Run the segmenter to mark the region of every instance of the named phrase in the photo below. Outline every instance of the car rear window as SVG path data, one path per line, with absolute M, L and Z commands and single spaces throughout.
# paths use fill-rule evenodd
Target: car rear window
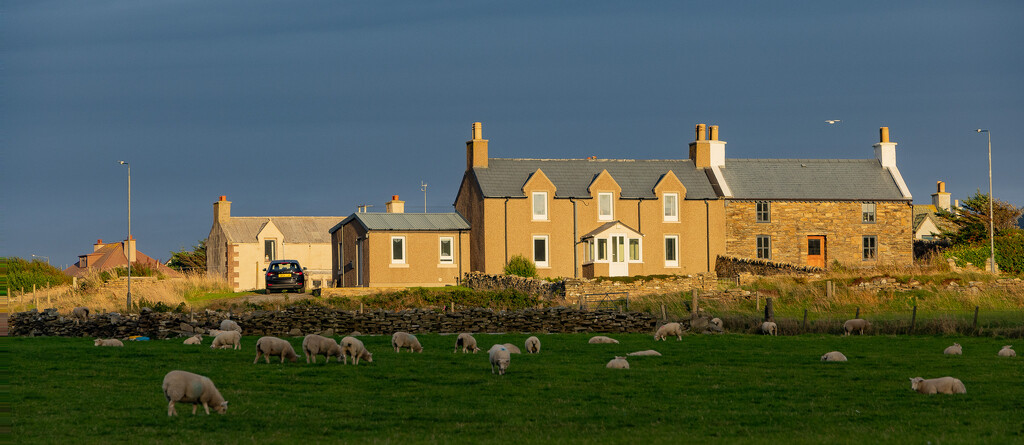
M 274 272 L 286 272 L 295 271 L 299 269 L 297 264 L 293 263 L 276 263 L 270 265 L 269 271 Z

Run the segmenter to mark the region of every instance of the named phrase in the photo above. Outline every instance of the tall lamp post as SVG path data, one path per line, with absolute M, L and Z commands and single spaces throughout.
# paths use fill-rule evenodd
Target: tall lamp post
M 132 239 L 131 230 L 131 197 L 130 164 L 127 162 L 122 160 L 118 163 L 127 167 L 128 177 L 127 175 L 128 195 L 128 237 L 126 241 L 128 245 L 128 252 L 126 255 L 128 261 L 127 290 L 127 312 L 130 312 L 132 307 L 131 286 L 131 268 L 132 264 L 131 259 L 131 243 Z
M 32 254 L 31 256 L 34 258 L 45 258 L 46 260 L 46 262 L 49 266 L 50 259 L 49 261 L 49 257 L 45 256 Z
M 992 273 L 996 273 L 997 269 L 995 260 L 994 239 L 994 220 L 992 182 L 992 166 L 991 143 L 991 136 L 988 129 L 977 129 L 976 132 L 981 133 L 986 133 L 988 140 L 988 164 L 989 186 L 989 201 L 990 233 L 990 261 Z

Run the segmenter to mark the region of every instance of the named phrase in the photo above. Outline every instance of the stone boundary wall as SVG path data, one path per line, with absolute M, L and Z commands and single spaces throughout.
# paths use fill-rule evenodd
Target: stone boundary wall
M 490 275 L 474 272 L 464 274 L 463 286 L 478 290 L 493 290 L 514 289 L 532 295 L 537 295 L 547 300 L 575 304 L 583 295 L 622 292 L 628 292 L 631 298 L 646 295 L 687 292 L 692 289 L 711 290 L 717 286 L 717 277 L 715 273 L 674 276 L 665 278 L 639 279 L 629 282 L 593 279 L 578 279 L 572 278 L 557 282 L 506 275 Z
M 526 278 L 512 275 L 492 275 L 476 272 L 466 272 L 463 277 L 462 285 L 476 290 L 498 290 L 513 289 L 531 295 L 536 295 L 549 300 L 554 300 L 564 294 L 565 288 L 564 282 L 551 282 L 541 279 Z
M 416 333 L 495 332 L 575 333 L 584 332 L 630 333 L 653 332 L 657 319 L 648 313 L 607 310 L 584 311 L 562 307 L 513 311 L 498 311 L 476 308 L 453 312 L 442 312 L 420 309 L 400 311 L 375 311 L 362 313 L 311 306 L 294 306 L 282 311 L 256 311 L 237 314 L 209 311 L 192 315 L 188 314 L 147 312 L 137 315 L 122 315 L 115 313 L 92 315 L 88 321 L 79 323 L 59 315 L 54 308 L 39 312 L 35 310 L 10 314 L 10 332 L 11 336 L 50 336 L 120 338 L 136 335 L 159 339 L 191 335 L 218 328 L 222 320 L 231 318 L 241 326 L 245 335 L 301 336 L 312 333 L 327 335 L 346 335 L 354 331 L 369 335 L 389 335 L 398 330 Z
M 787 263 L 775 262 L 757 259 L 741 258 L 722 256 L 718 256 L 716 262 L 715 271 L 719 277 L 736 277 L 743 273 L 747 273 L 761 276 L 784 275 L 811 275 L 824 273 L 826 270 L 817 267 L 799 266 Z

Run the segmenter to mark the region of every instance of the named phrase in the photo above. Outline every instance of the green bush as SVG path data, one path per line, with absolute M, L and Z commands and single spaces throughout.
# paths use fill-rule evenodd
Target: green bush
M 504 269 L 504 273 L 507 275 L 514 275 L 529 278 L 533 278 L 537 276 L 536 266 L 532 261 L 521 255 L 513 255 Z
M 11 289 L 25 289 L 26 292 L 31 290 L 33 285 L 39 288 L 44 287 L 48 285 L 52 286 L 70 283 L 73 280 L 59 269 L 39 260 L 29 261 L 16 257 L 2 258 L 2 261 L 6 263 L 7 275 L 7 282 Z
M 1002 235 L 995 237 L 996 253 L 996 261 L 1001 272 L 1015 274 L 1024 274 L 1024 231 L 1017 230 L 1004 231 Z M 964 267 L 968 261 L 983 270 L 990 255 L 989 243 L 984 243 L 976 245 L 954 245 L 943 251 L 943 257 L 948 258 L 956 257 L 957 266 Z

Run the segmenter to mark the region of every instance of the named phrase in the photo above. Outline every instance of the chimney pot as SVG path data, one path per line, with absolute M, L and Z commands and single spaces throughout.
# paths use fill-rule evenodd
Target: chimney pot
M 887 143 L 885 142 L 890 142 L 889 135 L 889 131 L 888 127 L 880 127 L 880 142 Z
M 696 141 L 702 141 L 706 140 L 705 137 L 705 131 L 706 125 L 704 124 L 697 124 L 696 127 Z
M 945 192 L 945 183 L 942 181 L 937 181 L 937 191 L 940 192 Z
M 716 141 L 718 140 L 718 129 L 719 129 L 718 125 L 711 125 L 710 128 L 710 133 L 709 140 Z
M 399 199 L 399 195 L 392 195 L 392 201 L 398 201 Z
M 219 197 L 219 201 L 226 201 L 226 195 L 222 195 Z
M 103 244 L 103 240 L 102 239 L 98 239 L 96 243 L 97 244 Z
M 478 140 L 483 139 L 482 136 L 482 123 L 480 122 L 476 122 L 472 124 L 472 137 L 474 140 Z

